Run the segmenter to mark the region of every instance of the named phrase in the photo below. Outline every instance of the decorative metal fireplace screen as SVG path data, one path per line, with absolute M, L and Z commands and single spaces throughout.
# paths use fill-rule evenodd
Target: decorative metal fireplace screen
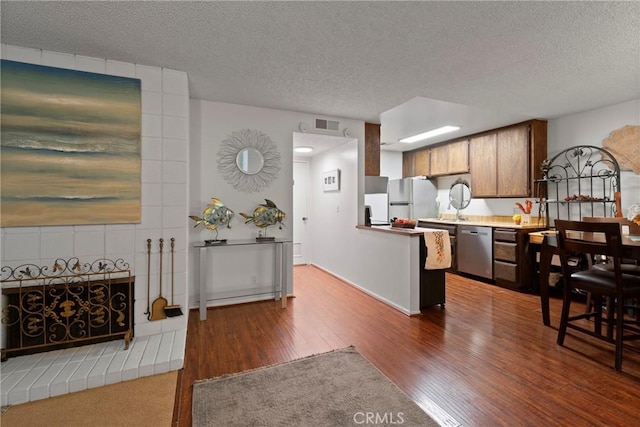
M 82 264 L 76 257 L 67 260 L 59 259 L 55 261 L 53 267 L 24 264 L 16 268 L 2 267 L 1 272 L 2 298 L 2 311 L 1 318 L 6 345 L 2 350 L 2 358 L 51 350 L 124 338 L 126 350 L 133 334 L 134 279 L 128 264 L 121 259 L 115 261 L 104 259 Z

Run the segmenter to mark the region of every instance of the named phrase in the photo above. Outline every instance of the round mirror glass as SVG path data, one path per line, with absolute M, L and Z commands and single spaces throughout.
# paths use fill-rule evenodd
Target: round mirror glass
M 471 190 L 469 184 L 465 181 L 459 179 L 451 186 L 449 196 L 451 206 L 458 210 L 465 209 L 469 204 L 471 200 Z
M 253 147 L 247 147 L 249 148 L 244 148 L 237 153 L 236 160 L 237 167 L 244 173 L 249 175 L 253 175 L 259 173 L 262 169 L 264 165 L 264 158 L 262 153 L 257 149 Z

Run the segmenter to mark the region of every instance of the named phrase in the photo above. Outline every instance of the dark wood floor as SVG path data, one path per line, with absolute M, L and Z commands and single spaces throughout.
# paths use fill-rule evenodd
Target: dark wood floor
M 201 322 L 195 310 L 190 311 L 184 369 L 179 374 L 174 420 L 174 426 L 189 426 L 191 422 L 191 396 L 193 381 L 287 361 L 352 345 L 417 402 L 432 401 L 464 426 L 590 426 L 637 426 L 640 418 L 640 353 L 632 350 L 625 351 L 622 374 L 614 370 L 613 346 L 580 336 L 570 331 L 564 347 L 556 346 L 556 338 L 560 300 L 551 300 L 552 327 L 542 326 L 538 296 L 519 293 L 454 275 L 447 275 L 446 309 L 435 307 L 424 311 L 422 315 L 409 317 L 382 303 L 313 266 L 296 266 L 294 270 L 295 298 L 291 298 L 286 310 L 271 301 L 208 309 L 208 320 Z

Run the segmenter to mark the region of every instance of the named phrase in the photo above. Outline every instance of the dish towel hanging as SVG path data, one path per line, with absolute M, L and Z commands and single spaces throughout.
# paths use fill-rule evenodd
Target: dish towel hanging
M 427 251 L 427 255 L 424 268 L 429 270 L 434 269 L 445 269 L 451 267 L 451 247 L 449 234 L 447 230 L 430 230 L 428 231 L 424 231 L 424 238 Z

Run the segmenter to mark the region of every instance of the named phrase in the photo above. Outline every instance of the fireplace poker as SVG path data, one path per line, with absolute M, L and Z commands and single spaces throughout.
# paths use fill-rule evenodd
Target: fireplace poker
M 175 242 L 175 238 L 172 237 L 170 241 L 171 255 L 171 305 L 166 306 L 164 310 L 167 317 L 174 317 L 183 315 L 180 305 L 174 305 L 174 264 Z
M 151 239 L 147 239 L 147 309 L 145 313 L 144 314 L 146 315 L 148 320 L 151 320 L 150 303 L 150 274 L 151 252 Z
M 164 239 L 160 237 L 159 242 L 159 250 L 160 260 L 159 264 L 160 268 L 159 281 L 159 296 L 153 301 L 152 306 L 151 316 L 150 321 L 166 319 L 164 309 L 167 305 L 167 301 L 162 295 L 162 265 L 163 249 Z

